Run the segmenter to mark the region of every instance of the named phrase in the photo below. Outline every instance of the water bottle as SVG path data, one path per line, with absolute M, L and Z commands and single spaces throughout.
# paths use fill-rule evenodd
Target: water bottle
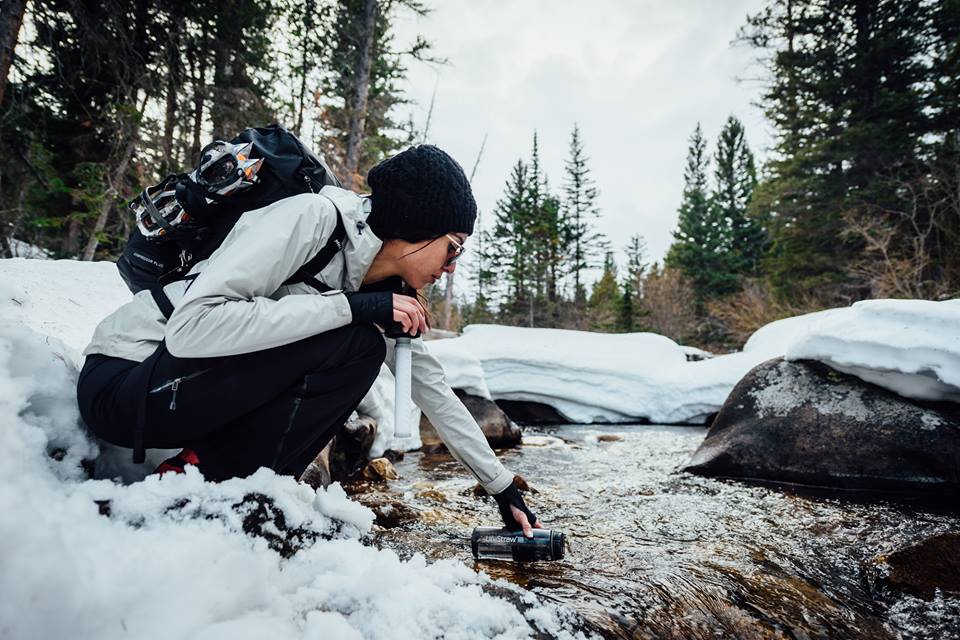
M 419 337 L 419 330 L 414 337 L 404 332 L 399 322 L 391 322 L 386 328 L 386 336 L 395 339 L 395 389 L 394 438 L 409 438 L 412 434 L 411 416 L 413 405 L 411 397 L 412 357 L 412 350 L 411 339 Z M 402 290 L 405 295 L 409 295 L 410 291 L 404 286 Z
M 558 560 L 564 558 L 565 544 L 565 537 L 562 532 L 551 530 L 533 528 L 533 538 L 525 537 L 522 530 L 514 530 L 492 527 L 478 527 L 473 530 L 471 544 L 474 557 L 479 560 L 503 560 L 524 562 Z
M 409 333 L 405 337 L 396 337 L 395 350 L 395 401 L 394 424 L 394 438 L 409 438 L 412 434 L 412 430 L 410 425 L 412 408 L 411 391 L 412 348 Z

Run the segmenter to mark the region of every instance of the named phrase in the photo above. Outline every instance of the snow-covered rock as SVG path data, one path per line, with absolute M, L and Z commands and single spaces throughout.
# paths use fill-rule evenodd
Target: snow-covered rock
M 792 360 L 809 359 L 820 361 L 835 369 L 848 373 L 909 398 L 924 400 L 943 400 L 960 402 L 960 299 L 938 302 L 922 300 L 869 300 L 855 303 L 852 307 L 822 316 L 785 350 L 787 358 Z
M 50 259 L 51 252 L 38 246 L 22 240 L 10 238 L 10 246 L 13 257 L 37 259 Z
M 778 357 L 758 365 L 735 386 L 685 470 L 702 475 L 756 479 L 863 490 L 956 493 L 960 488 L 960 404 L 942 403 L 920 406 L 892 392 L 838 372 L 821 363 L 806 360 L 790 362 Z
M 30 288 L 19 294 L 19 305 L 4 293 L 0 315 L 0 568 L 0 636 L 14 638 L 124 638 L 175 637 L 218 638 L 523 638 L 541 634 L 573 638 L 568 612 L 502 582 L 495 589 L 510 589 L 521 606 L 491 593 L 491 580 L 454 560 L 428 564 L 421 555 L 402 561 L 395 553 L 364 545 L 362 539 L 372 524 L 373 513 L 348 499 L 338 484 L 320 492 L 264 469 L 245 479 L 208 484 L 193 468 L 183 475 L 153 476 L 132 485 L 87 479 L 80 463 L 96 454 L 96 446 L 81 429 L 75 400 L 76 366 L 62 340 L 35 332 L 21 321 L 48 322 L 36 315 L 38 301 Z M 71 303 L 43 298 L 57 314 L 46 326 L 83 344 L 83 329 L 68 326 L 71 317 L 80 324 L 90 321 L 86 312 L 73 312 Z M 282 517 L 283 527 L 296 529 L 305 543 L 295 552 L 280 553 L 269 541 Z M 273 513 L 254 521 L 260 535 L 248 535 L 253 513 L 266 504 Z M 101 266 L 83 265 L 88 274 L 100 275 Z M 45 296 L 55 285 L 36 282 Z M 0 273 L 8 276 L 7 261 L 0 261 Z

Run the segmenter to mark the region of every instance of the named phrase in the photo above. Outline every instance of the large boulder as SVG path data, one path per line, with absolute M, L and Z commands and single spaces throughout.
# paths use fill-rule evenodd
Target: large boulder
M 858 490 L 953 494 L 960 493 L 960 405 L 952 403 L 922 403 L 910 401 L 894 393 L 812 361 L 786 361 L 779 357 L 756 366 L 737 384 L 725 402 L 702 443 L 683 470 L 701 475 L 741 478 Z
M 468 394 L 460 390 L 454 391 L 477 422 L 491 447 L 504 448 L 515 446 L 521 443 L 521 429 L 492 401 L 481 397 Z M 443 451 L 445 447 L 434 427 L 426 416 L 422 414 L 420 424 L 420 435 L 423 446 L 423 451 L 429 452 Z

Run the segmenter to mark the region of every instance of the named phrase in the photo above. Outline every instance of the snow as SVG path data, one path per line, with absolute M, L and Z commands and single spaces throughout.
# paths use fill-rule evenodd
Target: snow
M 46 283 L 37 273 L 5 261 L 0 263 L 0 359 L 0 538 L 0 638 L 148 638 L 152 637 L 239 638 L 525 638 L 540 632 L 570 638 L 570 613 L 500 581 L 497 588 L 512 590 L 528 609 L 522 612 L 512 604 L 483 590 L 492 580 L 453 560 L 428 564 L 421 555 L 403 561 L 393 552 L 364 545 L 374 514 L 348 499 L 338 484 L 320 492 L 264 469 L 247 478 L 208 484 L 192 467 L 183 475 L 152 476 L 131 485 L 87 478 L 79 462 L 95 457 L 98 446 L 82 431 L 75 398 L 77 348 L 94 312 L 80 305 L 67 316 L 49 293 L 67 277 L 77 275 L 78 297 L 106 313 L 113 297 L 89 301 L 85 294 L 107 287 L 107 271 L 100 265 L 67 266 L 44 274 L 58 277 Z M 285 558 L 270 546 L 268 533 L 282 534 L 278 518 L 263 525 L 264 536 L 246 535 L 244 520 L 253 513 L 250 495 L 266 496 L 289 529 L 298 529 L 305 537 L 304 547 Z M 11 287 L 21 275 L 37 289 Z M 38 323 L 57 335 L 39 333 L 27 325 Z
M 654 333 L 602 334 L 564 330 L 476 325 L 467 327 L 461 337 L 426 343 L 444 366 L 450 385 L 487 398 L 538 402 L 550 405 L 572 423 L 626 423 L 647 420 L 656 423 L 701 423 L 720 408 L 733 387 L 750 369 L 769 359 L 784 356 L 789 360 L 813 359 L 913 399 L 960 401 L 960 300 L 938 302 L 918 300 L 874 300 L 771 322 L 753 334 L 741 352 L 688 362 L 684 356 L 692 351 Z
M 710 413 L 715 412 L 738 379 L 756 363 L 756 358 L 737 354 L 688 363 L 685 350 L 668 338 L 653 333 L 603 334 L 568 330 L 475 325 L 466 328 L 462 337 L 428 342 L 427 347 L 442 362 L 450 386 L 495 399 L 531 401 L 550 405 L 573 423 L 625 423 L 647 420 L 657 423 L 702 423 Z
M 72 260 L 38 260 L 22 258 L 0 260 L 0 304 L 5 304 L 10 318 L 32 328 L 39 333 L 57 339 L 65 345 L 65 353 L 74 363 L 79 365 L 83 349 L 87 346 L 97 324 L 107 315 L 130 300 L 132 296 L 120 277 L 115 264 L 108 262 L 84 262 Z
M 10 244 L 11 252 L 14 257 L 38 259 L 49 259 L 51 255 L 49 251 L 40 247 L 15 238 L 10 238 Z
M 818 360 L 837 370 L 848 373 L 909 398 L 960 402 L 960 299 L 938 302 L 922 300 L 871 300 L 856 303 L 841 313 L 832 314 L 821 318 L 800 338 L 792 343 L 786 353 L 787 359 L 807 359 Z

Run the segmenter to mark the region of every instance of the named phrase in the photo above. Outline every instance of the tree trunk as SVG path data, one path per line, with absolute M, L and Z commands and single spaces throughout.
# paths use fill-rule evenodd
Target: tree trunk
M 115 203 L 118 191 L 118 186 L 122 181 L 135 151 L 138 137 L 138 128 L 132 124 L 132 129 L 116 166 L 112 173 L 108 174 L 108 188 L 97 218 L 81 257 L 82 261 L 93 261 L 99 242 L 99 235 L 103 232 Z
M 366 0 L 361 45 L 358 54 L 355 78 L 356 84 L 352 103 L 345 162 L 347 177 L 353 190 L 359 188 L 358 179 L 361 146 L 363 141 L 373 59 L 376 23 L 378 14 L 378 0 Z
M 193 55 L 188 56 L 191 72 L 191 78 L 193 85 L 193 116 L 191 144 L 189 150 L 189 156 L 184 164 L 191 165 L 197 162 L 201 149 L 201 136 L 207 91 L 206 82 L 206 71 L 208 55 L 206 48 L 209 42 L 207 29 L 205 25 L 201 32 L 199 42 Z
M 80 225 L 80 219 L 75 215 L 71 215 L 67 234 L 64 238 L 61 248 L 63 254 L 72 257 L 76 256 L 79 247 Z
M 223 43 L 216 47 L 214 54 L 214 71 L 212 85 L 210 89 L 211 99 L 209 110 L 212 128 L 212 138 L 215 140 L 223 138 L 226 117 L 224 105 L 226 94 L 225 86 L 226 82 L 227 65 L 226 52 L 223 48 Z
M 453 300 L 453 293 L 454 289 L 453 284 L 454 273 L 448 272 L 445 277 L 444 311 L 444 329 L 451 330 Z
M 0 7 L 0 103 L 2 103 L 8 78 L 14 55 L 14 51 L 16 46 L 26 7 L 26 0 L 4 0 Z
M 170 32 L 168 39 L 167 61 L 168 65 L 166 88 L 166 105 L 163 135 L 161 145 L 162 149 L 161 174 L 168 174 L 177 163 L 177 159 L 173 156 L 173 137 L 178 108 L 178 98 L 177 94 L 180 89 L 180 80 L 181 76 L 179 64 L 179 20 Z

